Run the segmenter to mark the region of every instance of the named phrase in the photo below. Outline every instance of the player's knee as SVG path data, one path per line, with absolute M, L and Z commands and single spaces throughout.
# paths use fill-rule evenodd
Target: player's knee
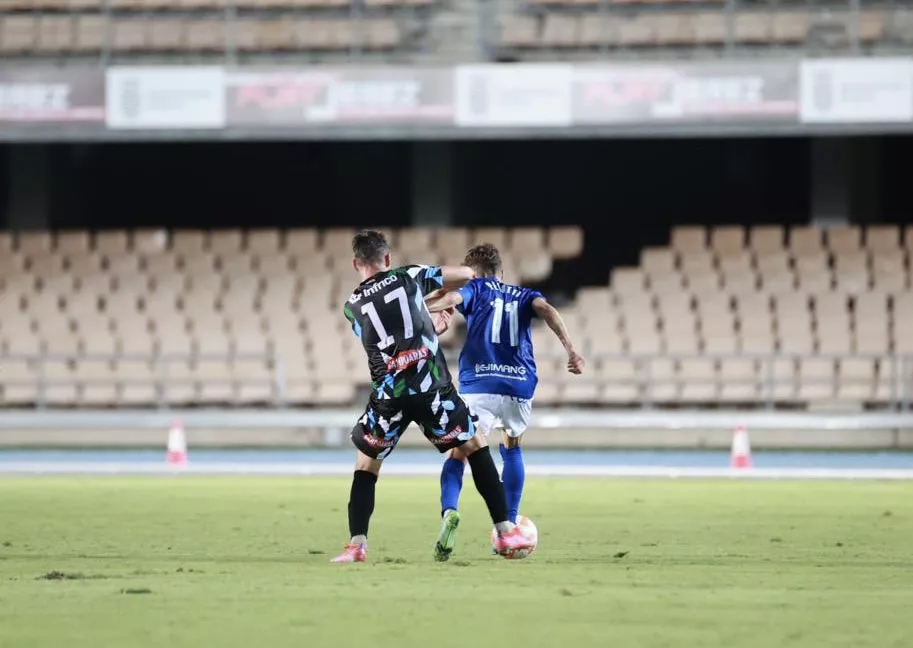
M 477 432 L 473 437 L 459 448 L 463 455 L 467 458 L 475 452 L 480 449 L 487 446 L 487 442 L 484 436 L 481 432 Z
M 467 457 L 461 446 L 460 448 L 454 448 L 447 452 L 447 458 L 454 459 L 460 461 L 465 461 Z
M 360 450 L 356 450 L 355 471 L 365 471 L 370 472 L 376 476 L 379 475 L 382 462 L 379 460 L 371 457 Z
M 502 430 L 502 441 L 503 445 L 507 448 L 516 448 L 520 447 L 521 443 L 521 435 L 511 436 L 507 430 Z

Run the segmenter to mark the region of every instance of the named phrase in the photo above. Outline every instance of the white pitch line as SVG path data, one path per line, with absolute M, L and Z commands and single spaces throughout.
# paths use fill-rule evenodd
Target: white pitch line
M 165 464 L 133 462 L 0 462 L 0 476 L 30 476 L 113 475 L 131 476 L 150 475 L 166 476 L 187 475 L 316 476 L 342 476 L 352 474 L 353 466 L 348 463 L 191 463 L 181 468 Z M 742 469 L 720 468 L 691 468 L 660 466 L 589 466 L 567 465 L 535 466 L 527 466 L 527 474 L 545 477 L 557 477 L 622 478 L 627 477 L 701 479 L 745 479 L 768 480 L 786 479 L 809 480 L 913 480 L 913 469 L 843 469 L 821 468 L 764 468 Z M 397 464 L 391 461 L 383 470 L 384 475 L 413 476 L 437 476 L 440 471 L 440 464 Z

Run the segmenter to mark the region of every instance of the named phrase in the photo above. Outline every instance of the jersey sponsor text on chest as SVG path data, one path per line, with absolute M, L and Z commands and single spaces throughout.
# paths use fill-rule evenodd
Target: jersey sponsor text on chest
M 356 293 L 350 296 L 348 301 L 351 303 L 357 303 L 364 296 L 371 296 L 387 286 L 398 281 L 399 277 L 395 274 L 389 276 L 362 290 L 361 293 Z
M 486 363 L 476 363 L 474 367 L 476 374 L 486 374 L 495 373 L 512 375 L 525 376 L 527 373 L 527 368 L 522 366 L 518 366 L 506 364 Z

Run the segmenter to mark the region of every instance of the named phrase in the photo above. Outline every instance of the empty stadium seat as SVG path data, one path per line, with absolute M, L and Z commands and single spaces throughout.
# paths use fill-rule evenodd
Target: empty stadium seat
M 832 227 L 826 231 L 827 239 L 827 246 L 830 251 L 836 255 L 841 255 L 849 253 L 856 252 L 860 249 L 862 240 L 862 232 L 861 228 L 854 226 L 842 226 L 840 227 Z
M 822 238 L 822 229 L 811 226 L 792 227 L 789 236 L 789 249 L 795 258 L 800 259 L 807 257 L 812 257 L 817 258 L 823 253 Z
M 582 254 L 584 242 L 582 228 L 575 226 L 570 226 L 566 227 L 554 227 L 549 230 L 548 235 L 548 250 L 555 259 L 564 260 L 576 258 Z
M 702 253 L 706 250 L 707 232 L 705 228 L 700 226 L 683 226 L 674 228 L 671 233 L 670 242 L 671 248 L 677 253 L 682 256 L 687 256 L 698 253 Z
M 893 253 L 899 250 L 900 233 L 898 226 L 886 225 L 867 227 L 865 233 L 865 247 L 872 252 L 879 253 Z
M 710 241 L 711 247 L 714 252 L 721 260 L 730 258 L 741 259 L 745 259 L 745 230 L 740 226 L 722 226 L 713 228 L 710 235 Z
M 727 358 L 721 360 L 719 367 L 720 385 L 719 398 L 724 402 L 730 403 L 735 402 L 747 403 L 757 400 L 759 396 L 757 368 L 756 361 L 749 359 Z
M 763 226 L 755 226 L 750 229 L 749 237 L 751 250 L 758 256 L 767 256 L 782 252 L 784 245 L 784 230 L 783 226 L 769 225 Z

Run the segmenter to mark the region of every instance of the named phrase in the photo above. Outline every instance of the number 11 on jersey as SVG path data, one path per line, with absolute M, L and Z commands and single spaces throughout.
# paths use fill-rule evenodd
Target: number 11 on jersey
M 491 342 L 496 344 L 501 342 L 501 330 L 504 311 L 508 314 L 509 326 L 509 336 L 510 346 L 518 346 L 518 337 L 519 333 L 518 318 L 518 302 L 511 302 L 505 303 L 502 298 L 497 298 L 492 302 L 493 310 L 491 338 Z

